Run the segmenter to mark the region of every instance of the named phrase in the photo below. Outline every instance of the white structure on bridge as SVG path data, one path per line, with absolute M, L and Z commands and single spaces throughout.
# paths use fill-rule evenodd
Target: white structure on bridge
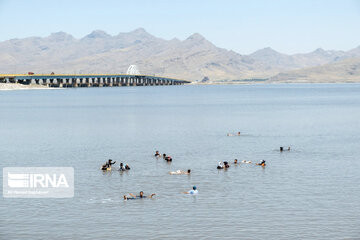
M 135 65 L 130 65 L 126 73 L 128 75 L 140 75 L 140 73 L 138 67 Z

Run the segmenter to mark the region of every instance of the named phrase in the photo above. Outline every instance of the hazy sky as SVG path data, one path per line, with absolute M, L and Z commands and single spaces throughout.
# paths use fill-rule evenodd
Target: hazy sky
M 224 0 L 183 0 L 179 1 L 165 0 L 129 0 L 125 1 L 117 0 L 86 0 L 0 0 L 0 41 L 31 36 L 47 36 L 53 32 L 64 31 L 71 34 L 76 38 L 80 38 L 96 29 L 101 29 L 112 35 L 133 30 L 142 27 L 155 36 L 167 39 L 177 38 L 183 40 L 193 33 L 198 32 L 217 46 L 233 50 L 243 55 L 265 47 L 271 47 L 280 52 L 289 53 L 309 52 L 321 47 L 325 49 L 348 50 L 360 45 L 360 0 L 340 0 L 336 1 L 328 0 L 268 0 L 238 1 Z

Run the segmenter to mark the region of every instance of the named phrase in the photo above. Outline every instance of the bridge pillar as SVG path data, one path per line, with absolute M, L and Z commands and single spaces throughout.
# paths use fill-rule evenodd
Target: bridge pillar
M 72 87 L 76 87 L 74 88 L 78 87 L 78 81 L 80 81 L 80 79 L 78 78 L 74 78 L 76 79 L 73 79 L 72 83 Z

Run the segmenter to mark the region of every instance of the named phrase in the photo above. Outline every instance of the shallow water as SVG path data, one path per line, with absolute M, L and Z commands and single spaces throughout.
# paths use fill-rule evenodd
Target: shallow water
M 280 85 L 196 86 L 135 87 L 75 89 L 51 91 L 43 90 L 0 92 L 0 167 L 14 167 L 37 166 L 45 167 L 62 166 L 75 167 L 75 197 L 70 199 L 0 199 L 0 239 L 121 239 L 132 238 L 159 239 L 163 238 L 184 239 L 204 238 L 237 239 L 352 239 L 360 237 L 360 175 L 360 84 L 285 84 Z M 98 167 L 109 158 L 120 162 L 128 163 L 132 169 L 123 173 L 116 171 L 104 173 Z M 268 165 L 264 168 L 250 164 L 232 165 L 227 171 L 215 169 L 218 161 L 228 161 L 232 163 L 234 158 L 256 162 L 265 159 Z M 156 193 L 155 199 L 123 201 L 122 196 L 128 192 L 137 193 L 142 190 L 147 194 Z M 170 154 L 174 159 L 171 164 L 153 157 L 154 150 Z M 191 176 L 173 176 L 166 172 L 192 168 Z M 189 190 L 195 184 L 200 192 L 196 197 L 180 193 Z M 291 146 L 292 151 L 281 153 L 277 150 L 282 146 Z M 241 130 L 241 136 L 225 136 Z

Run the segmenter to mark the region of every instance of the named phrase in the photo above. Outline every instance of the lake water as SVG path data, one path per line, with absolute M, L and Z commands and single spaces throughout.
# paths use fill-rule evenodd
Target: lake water
M 18 91 L 0 92 L 0 167 L 75 167 L 75 197 L 68 199 L 22 199 L 0 198 L 0 239 L 187 239 L 360 239 L 360 84 L 301 84 L 267 85 L 253 85 L 221 86 L 178 86 L 103 88 Z M 102 172 L 98 167 L 110 158 L 118 162 L 128 163 L 132 170 L 122 173 L 118 171 Z M 227 171 L 215 169 L 219 161 L 228 161 L 232 163 L 235 158 L 255 162 L 265 159 L 268 165 L 264 168 L 251 164 L 232 165 Z M 141 189 L 146 194 L 157 193 L 154 199 L 123 201 L 122 196 L 130 192 L 138 194 Z M 174 158 L 171 164 L 152 156 L 156 150 L 170 154 Z M 191 176 L 174 176 L 166 173 L 175 169 L 192 169 Z M 196 197 L 180 193 L 189 190 L 195 184 L 200 192 Z M 291 146 L 291 152 L 278 152 L 280 146 Z M 227 137 L 226 133 L 233 133 L 241 131 L 241 136 Z

